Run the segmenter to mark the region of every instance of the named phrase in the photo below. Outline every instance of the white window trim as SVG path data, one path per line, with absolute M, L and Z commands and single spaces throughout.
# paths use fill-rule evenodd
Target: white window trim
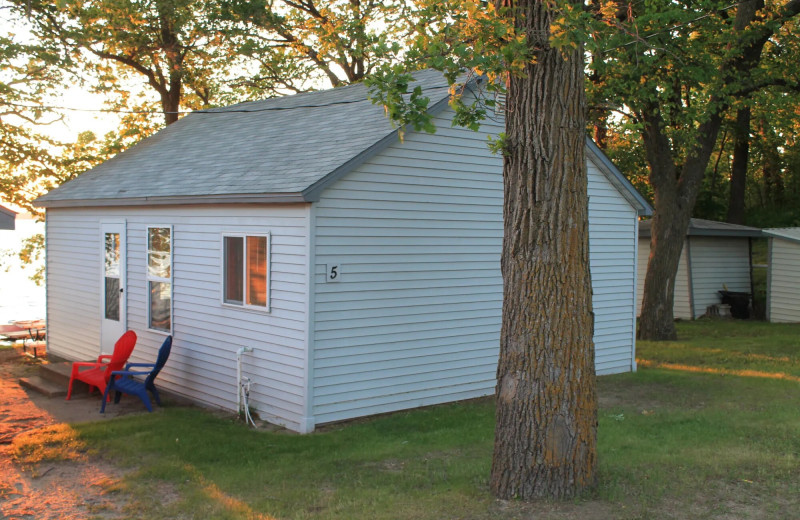
M 258 233 L 240 232 L 222 232 L 220 239 L 220 303 L 224 307 L 241 310 L 245 310 L 257 312 L 264 314 L 271 313 L 271 272 L 272 268 L 271 249 L 271 232 Z M 243 245 L 244 249 L 242 257 L 243 288 L 243 300 L 246 293 L 245 288 L 247 272 L 246 265 L 247 260 L 246 247 L 247 237 L 266 237 L 266 260 L 267 264 L 266 273 L 266 306 L 261 306 L 251 305 L 244 302 L 241 305 L 225 301 L 225 281 L 226 277 L 225 266 L 225 237 L 236 237 L 243 238 Z
M 174 231 L 172 225 L 148 225 L 146 228 L 145 241 L 145 283 L 146 305 L 146 326 L 149 331 L 164 335 L 172 335 L 174 327 L 174 249 L 175 245 L 174 240 Z M 150 229 L 164 228 L 169 229 L 170 239 L 170 249 L 169 253 L 170 263 L 170 278 L 165 278 L 152 276 L 149 271 L 149 239 Z M 164 282 L 170 284 L 170 329 L 167 331 L 151 327 L 151 318 L 150 313 L 151 307 L 149 282 Z

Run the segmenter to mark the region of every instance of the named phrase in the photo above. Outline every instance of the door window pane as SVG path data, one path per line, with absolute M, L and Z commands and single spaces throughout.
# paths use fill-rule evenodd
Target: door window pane
M 104 264 L 105 274 L 108 276 L 114 276 L 118 277 L 120 274 L 119 266 L 120 258 L 120 237 L 119 233 L 105 233 L 105 247 Z
M 242 304 L 244 300 L 243 297 L 243 237 L 224 237 L 224 301 L 227 303 Z
M 105 319 L 119 321 L 120 317 L 119 307 L 120 301 L 120 279 L 106 276 L 105 279 Z
M 247 304 L 257 306 L 266 307 L 267 299 L 267 238 L 264 236 L 247 236 Z

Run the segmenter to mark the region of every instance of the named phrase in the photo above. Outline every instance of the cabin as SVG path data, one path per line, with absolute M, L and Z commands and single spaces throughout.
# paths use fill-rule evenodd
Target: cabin
M 16 212 L 5 207 L 0 205 L 0 230 L 15 230 L 15 221 L 17 213 Z
M 793 228 L 774 228 L 764 229 L 763 233 L 768 239 L 767 312 L 767 321 L 779 323 L 800 323 L 800 227 Z
M 684 241 L 675 282 L 673 313 L 675 319 L 694 319 L 705 315 L 708 308 L 721 303 L 719 291 L 725 290 L 752 294 L 751 269 L 751 240 L 761 237 L 761 230 L 757 228 L 696 218 L 692 218 Z M 637 292 L 637 317 L 640 313 L 644 289 L 644 283 L 650 251 L 650 220 L 640 222 L 639 230 Z
M 163 388 L 208 406 L 236 411 L 239 385 L 237 367 L 250 381 L 250 405 L 261 418 L 305 434 L 323 423 L 494 394 L 503 295 L 500 263 L 503 229 L 502 158 L 488 151 L 487 138 L 504 130 L 501 114 L 486 121 L 478 132 L 453 126 L 448 87 L 439 72 L 421 71 L 415 79 L 429 99 L 437 131 L 433 134 L 406 129 L 402 140 L 379 107 L 368 101 L 366 87 L 357 85 L 194 112 L 133 147 L 41 197 L 36 203 L 46 209 L 48 351 L 66 359 L 87 359 L 107 351 L 126 328 L 135 330 L 140 339 L 131 359 L 152 360 L 166 334 L 174 337 L 172 356 L 158 379 Z M 652 212 L 646 202 L 593 143 L 587 140 L 591 273 L 594 293 L 596 364 L 599 375 L 635 370 L 635 301 L 638 218 Z M 468 84 L 468 95 L 480 95 L 480 80 Z

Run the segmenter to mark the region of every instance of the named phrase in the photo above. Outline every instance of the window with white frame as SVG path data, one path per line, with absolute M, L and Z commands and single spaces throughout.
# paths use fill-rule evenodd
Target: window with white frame
M 241 234 L 224 234 L 223 239 L 223 303 L 261 310 L 269 310 L 269 274 L 270 234 L 249 235 Z
M 148 327 L 154 330 L 170 332 L 172 328 L 171 314 L 172 310 L 172 249 L 171 244 L 172 228 L 168 226 L 147 227 L 147 273 L 146 277 L 148 286 Z

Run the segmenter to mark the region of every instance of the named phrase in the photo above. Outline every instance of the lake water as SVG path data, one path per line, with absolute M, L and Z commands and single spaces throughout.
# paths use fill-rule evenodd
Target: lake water
M 16 255 L 8 256 L 8 252 L 16 253 L 20 250 L 23 240 L 37 233 L 44 233 L 44 223 L 38 223 L 31 219 L 22 218 L 18 215 L 15 230 L 0 230 L 0 325 L 15 320 L 44 319 L 46 314 L 45 299 L 45 286 L 38 286 L 29 279 L 34 270 L 30 265 L 23 269 Z

